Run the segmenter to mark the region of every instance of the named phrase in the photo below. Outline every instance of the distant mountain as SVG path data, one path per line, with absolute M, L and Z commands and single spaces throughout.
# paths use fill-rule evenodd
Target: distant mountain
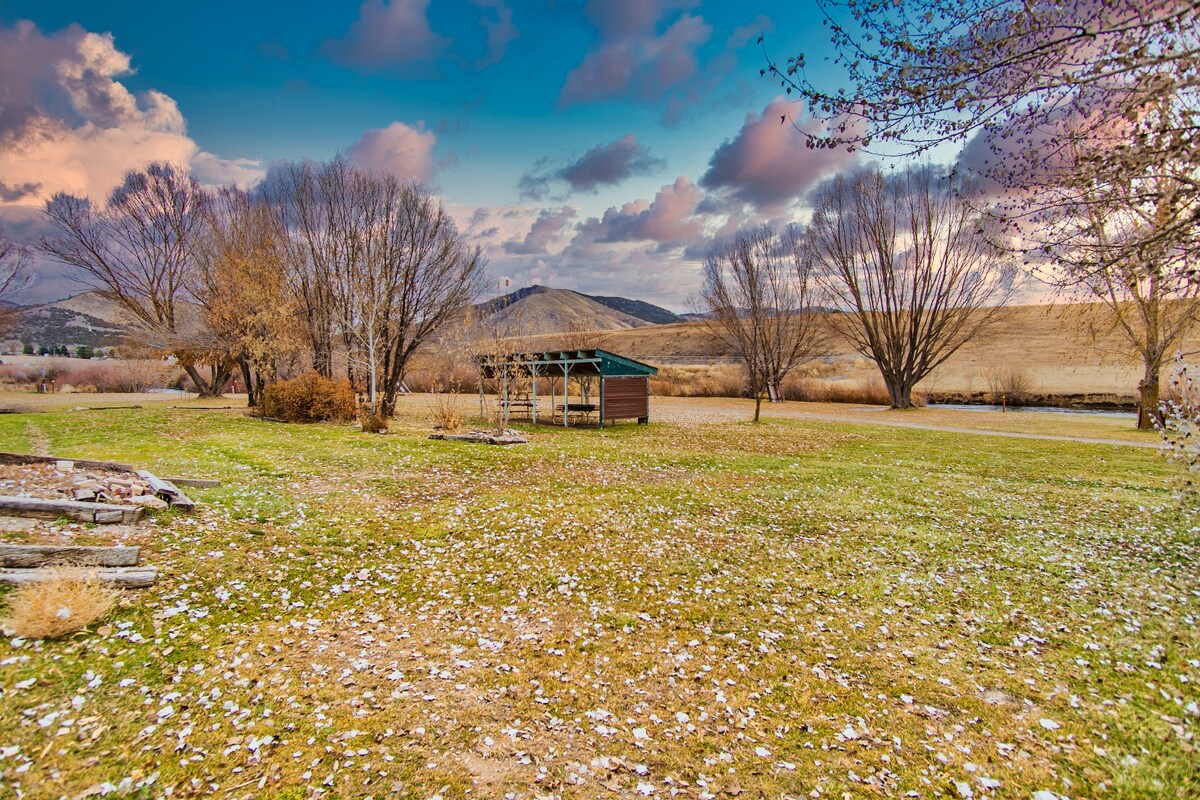
M 505 323 L 521 335 L 535 335 L 576 331 L 613 331 L 651 325 L 648 321 L 620 311 L 577 292 L 540 286 L 531 286 L 475 306 L 477 312 L 491 321 Z
M 19 307 L 20 320 L 7 338 L 41 346 L 66 346 L 72 349 L 82 344 L 97 347 L 117 347 L 131 338 L 144 339 L 132 315 L 117 303 L 105 297 L 98 291 L 88 291 L 56 302 L 33 306 Z M 182 326 L 199 325 L 200 308 L 190 302 L 177 306 L 177 318 Z
M 521 327 L 527 335 L 533 335 L 571 331 L 607 331 L 678 322 L 679 318 L 670 311 L 643 301 L 619 297 L 592 296 L 570 290 L 533 285 L 474 306 L 477 312 L 486 317 L 500 314 L 503 319 L 520 317 Z
M 642 301 L 619 297 L 584 295 L 595 301 L 621 312 L 638 318 L 654 324 L 672 324 L 682 321 L 682 317 L 661 307 Z

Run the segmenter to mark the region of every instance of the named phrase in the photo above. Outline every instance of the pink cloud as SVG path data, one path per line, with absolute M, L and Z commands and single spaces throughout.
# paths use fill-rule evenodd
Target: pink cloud
M 821 122 L 810 119 L 798 126 L 792 122 L 799 105 L 783 98 L 777 98 L 767 106 L 762 115 L 748 114 L 743 126 L 735 138 L 720 145 L 710 158 L 709 167 L 699 183 L 707 189 L 728 191 L 737 199 L 765 208 L 781 206 L 797 199 L 821 179 L 852 161 L 854 156 L 842 150 L 818 150 L 808 148 L 806 134 L 820 134 Z
M 577 213 L 576 209 L 565 206 L 559 210 L 545 209 L 533 223 L 523 239 L 506 242 L 503 247 L 506 252 L 517 255 L 547 254 L 549 247 L 561 238 L 567 226 Z
M 121 179 L 124 172 L 158 160 L 186 164 L 244 183 L 252 182 L 263 174 L 257 162 L 246 160 L 227 161 L 202 151 L 188 135 L 186 121 L 175 100 L 160 91 L 131 92 L 120 79 L 132 73 L 131 57 L 117 49 L 113 35 L 92 33 L 75 24 L 47 36 L 31 22 L 21 21 L 10 27 L 0 27 L 0 97 L 5 98 L 0 111 L 0 184 L 9 188 L 0 201 L 40 204 L 56 191 L 103 198 Z
M 346 34 L 338 39 L 327 39 L 322 46 L 323 52 L 337 63 L 364 70 L 395 69 L 410 65 L 434 62 L 452 41 L 432 31 L 427 14 L 431 0 L 366 0 L 359 6 L 359 14 Z
M 402 179 L 426 182 L 432 178 L 434 171 L 433 151 L 437 138 L 433 132 L 426 130 L 419 122 L 416 128 L 394 120 L 387 128 L 367 130 L 356 143 L 347 149 L 346 156 L 350 163 L 364 171 L 387 173 Z
M 616 97 L 629 93 L 643 99 L 657 99 L 673 87 L 695 75 L 698 69 L 696 51 L 710 36 L 712 29 L 702 18 L 685 12 L 662 33 L 658 33 L 659 22 L 675 9 L 691 7 L 694 3 L 675 0 L 591 0 L 585 12 L 599 35 L 597 46 L 586 55 L 582 63 L 568 74 L 559 98 L 560 106 Z
M 611 243 L 649 241 L 665 248 L 678 247 L 702 235 L 704 223 L 694 214 L 702 199 L 702 193 L 688 178 L 680 176 L 673 184 L 663 186 L 652 201 L 641 199 L 624 204 L 619 210 L 611 206 L 600 219 L 591 218 L 580 226 L 580 233 L 573 246 L 588 247 L 595 243 Z

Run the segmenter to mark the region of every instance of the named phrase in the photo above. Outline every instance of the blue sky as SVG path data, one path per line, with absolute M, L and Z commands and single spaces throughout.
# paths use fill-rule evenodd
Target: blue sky
M 696 288 L 702 256 L 711 243 L 745 225 L 801 219 L 804 195 L 815 182 L 854 162 L 848 154 L 808 151 L 793 125 L 779 126 L 781 115 L 807 130 L 819 130 L 798 103 L 781 101 L 779 85 L 761 76 L 760 32 L 777 59 L 803 50 L 819 66 L 829 50 L 818 8 L 812 2 L 704 3 L 675 0 L 587 2 L 499 0 L 403 0 L 306 4 L 9 2 L 0 0 L 0 187 L 0 224 L 16 239 L 39 231 L 38 207 L 54 190 L 103 197 L 123 172 L 159 158 L 188 164 L 204 182 L 252 184 L 277 160 L 345 155 L 361 167 L 425 181 L 451 208 L 464 232 L 488 250 L 492 279 L 638 297 L 681 311 Z M 54 267 L 45 264 L 27 302 L 71 293 Z

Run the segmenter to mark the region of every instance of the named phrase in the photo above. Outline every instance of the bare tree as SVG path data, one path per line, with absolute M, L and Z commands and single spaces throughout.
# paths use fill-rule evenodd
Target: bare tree
M 1194 214 L 1200 207 L 1200 199 L 1174 174 L 1170 164 L 1162 164 L 1133 180 L 1100 187 L 1078 187 L 1077 200 L 1046 221 L 1044 228 L 1035 235 L 1044 240 L 1043 257 L 1034 267 L 1047 281 L 1091 303 L 1082 307 L 1090 325 L 1113 328 L 1142 363 L 1144 373 L 1138 387 L 1140 396 L 1138 427 L 1151 430 L 1161 422 L 1160 403 L 1163 364 L 1183 348 L 1187 337 L 1200 324 L 1200 269 L 1197 262 L 1200 245 L 1200 228 L 1179 229 L 1173 237 L 1159 236 L 1161 224 L 1178 216 L 1181 210 Z M 1148 190 L 1142 183 L 1156 184 Z
M 263 188 L 263 192 L 280 215 L 281 222 L 288 233 L 288 279 L 302 310 L 312 354 L 312 368 L 324 377 L 332 379 L 334 368 L 333 354 L 335 321 L 338 315 L 333 294 L 337 268 L 351 258 L 347 252 L 351 242 L 346 235 L 354 220 L 346 218 L 349 202 L 345 194 L 350 182 L 352 170 L 346 162 L 339 159 L 325 164 L 306 162 L 292 163 L 283 168 Z
M 304 165 L 292 169 L 290 209 L 286 217 L 304 253 L 294 272 L 296 288 L 306 310 L 318 367 L 332 369 L 333 335 L 340 333 L 350 356 L 350 368 L 359 365 L 366 373 L 373 411 L 391 417 L 404 372 L 415 350 L 441 326 L 454 318 L 476 293 L 484 262 L 481 251 L 465 244 L 448 212 L 423 187 L 388 176 L 363 174 L 339 160 L 318 166 Z
M 754 422 L 759 422 L 763 396 L 780 401 L 782 380 L 795 368 L 823 353 L 828 341 L 815 317 L 813 265 L 799 242 L 797 228 L 789 227 L 781 236 L 768 226 L 752 231 L 739 233 L 732 243 L 714 250 L 706 260 L 704 285 L 698 298 L 707 332 L 738 355 L 746 366 L 750 394 L 755 400 Z
M 819 276 L 830 302 L 846 312 L 831 315 L 832 322 L 862 354 L 876 362 L 895 408 L 910 408 L 913 388 L 992 320 L 999 306 L 1012 293 L 1016 268 L 987 241 L 980 219 L 953 180 L 936 175 L 931 169 L 909 169 L 889 177 L 873 167 L 850 178 L 838 176 L 819 187 L 813 217 L 807 231 L 807 245 L 823 268 Z
M 27 282 L 28 252 L 26 248 L 11 241 L 4 233 L 0 230 L 0 301 L 11 301 L 12 296 Z M 0 306 L 0 334 L 4 334 L 14 328 L 18 315 L 12 307 Z
M 197 239 L 194 251 L 196 262 L 191 293 L 204 309 L 205 346 L 214 353 L 234 358 L 242 374 L 250 407 L 260 404 L 262 390 L 275 379 L 283 365 L 295 360 L 301 349 L 298 309 L 286 281 L 286 257 L 285 234 L 274 211 L 265 203 L 232 186 L 218 190 L 209 208 L 205 233 Z
M 890 154 L 913 153 L 976 136 L 992 157 L 976 160 L 978 172 L 1010 194 L 996 211 L 1009 221 L 1029 220 L 1079 200 L 1079 189 L 1126 185 L 1130 179 L 1166 162 L 1181 165 L 1177 177 L 1194 196 L 1200 188 L 1200 149 L 1194 145 L 1200 126 L 1200 4 L 1172 0 L 1088 0 L 1036 3 L 1002 0 L 820 0 L 844 76 L 843 86 L 818 85 L 831 71 L 808 74 L 803 54 L 762 69 L 805 100 L 811 112 L 829 123 L 823 131 L 809 136 L 813 147 L 849 146 Z M 1159 220 L 1151 236 L 1171 243 L 1185 240 L 1200 222 L 1200 208 L 1159 203 L 1157 183 L 1140 183 L 1137 201 L 1171 212 Z M 1117 246 L 1104 254 L 1115 263 L 1128 255 Z M 1071 157 L 1071 149 L 1088 151 L 1085 158 Z
M 154 347 L 176 353 L 201 396 L 220 396 L 231 374 L 228 360 L 211 361 L 211 378 L 204 379 L 197 367 L 209 353 L 197 353 L 181 314 L 194 268 L 192 249 L 203 229 L 209 196 L 184 169 L 165 163 L 152 163 L 144 170 L 127 172 L 121 185 L 113 190 L 103 208 L 94 206 L 88 199 L 57 192 L 45 205 L 45 213 L 60 235 L 41 239 L 37 248 L 53 259 L 78 268 L 85 282 L 132 314 Z

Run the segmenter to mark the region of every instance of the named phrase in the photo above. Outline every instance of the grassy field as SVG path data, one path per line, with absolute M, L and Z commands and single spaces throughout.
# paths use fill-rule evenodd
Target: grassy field
M 152 590 L 130 592 L 105 626 L 62 641 L 0 641 L 0 796 L 54 797 L 122 791 L 132 796 L 325 797 L 864 797 L 1135 798 L 1200 796 L 1194 735 L 1200 718 L 1199 523 L 1176 507 L 1169 466 L 1151 449 L 779 417 L 757 426 L 720 417 L 731 401 L 655 403 L 657 423 L 596 431 L 529 428 L 530 444 L 504 448 L 427 440 L 428 408 L 409 397 L 390 436 L 363 435 L 350 427 L 280 425 L 247 419 L 237 410 L 185 411 L 161 402 L 138 409 L 0 415 L 0 449 L 125 461 L 163 474 L 222 479 L 220 488 L 192 490 L 202 509 L 193 518 L 168 514 L 119 539 L 140 544 L 165 576 Z M 1015 415 L 997 421 L 960 411 L 949 423 L 1036 432 L 1059 423 Z M 80 543 L 112 543 L 105 529 L 63 524 L 54 533 Z M 1083 420 L 1072 431 L 1107 439 L 1107 422 Z

